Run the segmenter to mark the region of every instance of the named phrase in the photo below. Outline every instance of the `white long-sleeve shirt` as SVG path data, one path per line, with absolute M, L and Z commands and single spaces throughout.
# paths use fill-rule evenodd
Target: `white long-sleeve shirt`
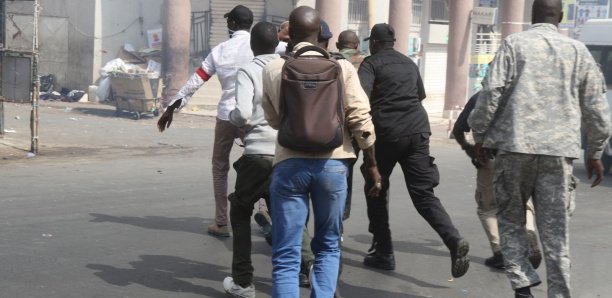
M 250 33 L 242 30 L 234 33 L 229 40 L 221 43 L 212 49 L 211 53 L 204 60 L 201 67 L 192 75 L 188 81 L 172 99 L 168 105 L 171 105 L 178 100 L 183 99 L 179 109 L 185 106 L 197 90 L 212 76 L 216 74 L 218 76 L 222 89 L 222 95 L 217 108 L 217 118 L 227 121 L 229 120 L 229 113 L 235 108 L 236 102 L 235 93 L 236 75 L 238 70 L 244 65 L 250 62 L 254 57 L 250 45 Z

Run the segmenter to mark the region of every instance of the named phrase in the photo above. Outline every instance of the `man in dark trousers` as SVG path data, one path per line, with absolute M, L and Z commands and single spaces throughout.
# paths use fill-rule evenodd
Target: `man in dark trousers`
M 369 230 L 373 235 L 373 243 L 370 254 L 365 257 L 364 265 L 387 270 L 395 270 L 395 265 L 389 220 L 388 200 L 390 183 L 389 178 L 395 165 L 400 164 L 410 196 L 416 209 L 439 235 L 450 251 L 452 263 L 451 270 L 453 278 L 463 276 L 469 268 L 469 259 L 467 255 L 469 248 L 468 242 L 461 237 L 441 203 L 434 193 L 434 188 L 439 182 L 439 173 L 433 157 L 430 156 L 429 145 L 431 132 L 427 113 L 421 103 L 426 96 L 417 65 L 407 57 L 393 49 L 395 40 L 393 28 L 387 24 L 376 24 L 371 31 L 369 48 L 372 55 L 364 60 L 358 72 L 361 84 L 370 101 L 372 117 L 377 137 L 375 145 L 376 158 L 383 183 L 379 199 L 366 195 L 368 215 L 370 221 Z
M 272 23 L 260 22 L 253 27 L 250 42 L 251 48 L 255 56 L 254 60 L 239 69 L 236 76 L 236 108 L 229 113 L 229 119 L 232 124 L 245 130 L 244 145 L 244 152 L 241 158 L 233 164 L 237 174 L 235 186 L 235 190 L 228 198 L 230 202 L 230 219 L 234 236 L 233 241 L 232 276 L 224 278 L 223 285 L 225 290 L 230 296 L 244 298 L 256 296 L 253 280 L 253 268 L 251 260 L 251 217 L 254 205 L 261 198 L 268 198 L 271 172 L 275 149 L 276 130 L 269 126 L 264 117 L 264 113 L 261 102 L 263 90 L 262 81 L 262 70 L 269 62 L 279 58 L 279 54 L 274 54 L 278 41 L 276 29 Z

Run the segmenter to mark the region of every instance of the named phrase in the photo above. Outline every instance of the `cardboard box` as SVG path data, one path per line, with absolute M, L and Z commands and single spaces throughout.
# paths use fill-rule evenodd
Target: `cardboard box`
M 158 79 L 149 79 L 147 75 L 134 75 L 132 76 L 124 74 L 114 74 L 110 76 L 112 88 L 116 97 L 119 97 L 131 99 L 153 99 L 161 97 L 161 88 L 157 88 L 160 84 Z
M 132 112 L 147 113 L 153 112 L 157 109 L 156 100 L 154 99 L 133 99 L 117 97 L 116 100 L 116 106 L 118 110 L 128 111 Z

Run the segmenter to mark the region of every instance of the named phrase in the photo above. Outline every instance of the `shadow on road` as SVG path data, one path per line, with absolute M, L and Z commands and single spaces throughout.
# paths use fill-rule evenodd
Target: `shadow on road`
M 344 258 L 343 257 L 342 262 L 343 266 L 352 266 L 358 268 L 364 268 L 367 270 L 372 270 L 380 274 L 387 275 L 385 276 L 396 278 L 406 282 L 414 284 L 420 287 L 429 288 L 440 288 L 438 289 L 448 288 L 448 287 L 430 283 L 426 282 L 404 274 L 398 273 L 394 271 L 380 270 L 370 268 L 366 268 L 361 262 L 350 259 Z M 372 296 L 368 295 L 360 296 L 361 297 L 388 297 L 386 296 L 378 296 L 376 295 Z M 343 252 L 347 251 L 347 249 L 343 248 Z M 347 297 L 353 297 L 352 295 Z M 343 292 L 344 294 L 344 290 L 342 287 Z M 389 297 L 394 297 L 393 295 Z
M 117 117 L 115 108 L 112 106 L 96 106 L 95 108 L 83 107 L 76 107 L 71 110 L 75 112 L 87 115 L 91 115 L 101 117 L 107 117 L 112 118 Z
M 374 297 L 397 298 L 424 298 L 427 296 L 422 296 L 405 293 L 393 292 L 365 287 L 362 287 L 345 283 L 341 280 L 338 285 L 340 297 Z
M 92 222 L 99 223 L 108 222 L 133 225 L 134 226 L 150 229 L 187 232 L 202 235 L 206 235 L 205 230 L 207 224 L 203 218 L 196 217 L 174 218 L 159 216 L 147 216 L 143 217 L 125 216 L 116 216 L 104 214 L 91 213 L 89 214 L 95 218 L 89 221 Z
M 443 247 L 442 241 L 430 240 L 424 240 L 424 242 L 395 241 L 393 241 L 393 246 L 394 250 L 398 252 L 418 254 L 447 257 L 449 256 L 448 252 L 442 251 L 436 248 Z M 371 244 L 372 239 L 371 235 L 362 234 L 358 234 L 350 237 L 357 242 L 365 244 Z
M 446 249 L 441 241 L 427 239 L 422 242 L 397 241 L 393 241 L 393 247 L 395 251 L 404 253 L 437 256 L 450 258 L 450 254 Z M 351 237 L 357 242 L 367 244 L 371 243 L 372 235 L 359 234 Z M 475 263 L 484 264 L 485 258 L 476 256 L 469 254 L 471 263 Z M 343 247 L 343 251 L 349 252 L 365 256 L 366 253 L 355 250 L 349 248 Z M 444 251 L 436 248 L 441 246 Z
M 202 295 L 206 297 L 221 297 L 226 295 L 222 288 L 221 281 L 228 275 L 228 268 L 216 265 L 199 262 L 173 256 L 159 255 L 142 255 L 138 261 L 130 262 L 131 268 L 117 268 L 112 266 L 100 264 L 88 264 L 86 267 L 97 272 L 93 273 L 107 283 L 118 286 L 127 286 L 133 284 L 139 284 L 149 288 L 170 292 L 191 293 Z M 216 282 L 220 285 L 217 289 L 192 283 L 183 279 L 204 279 Z M 259 278 L 256 284 L 258 291 L 271 293 L 271 287 L 268 284 L 272 281 Z

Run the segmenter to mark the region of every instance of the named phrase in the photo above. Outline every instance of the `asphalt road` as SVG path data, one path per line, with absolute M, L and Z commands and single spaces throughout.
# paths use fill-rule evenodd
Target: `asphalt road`
M 157 131 L 152 116 L 133 121 L 128 114 L 115 118 L 113 109 L 107 105 L 44 103 L 41 108 L 40 153 L 34 157 L 26 157 L 29 140 L 29 106 L 5 104 L 5 127 L 13 133 L 7 133 L 0 144 L 0 297 L 54 298 L 81 297 L 225 297 L 221 282 L 230 272 L 232 242 L 206 235 L 206 226 L 211 222 L 214 212 L 210 164 L 214 118 L 179 114 L 170 129 L 162 134 Z M 354 196 L 352 216 L 345 224 L 344 273 L 339 286 L 343 297 L 429 297 L 444 298 L 467 297 L 514 297 L 504 273 L 483 266 L 483 260 L 491 254 L 483 231 L 477 218 L 473 196 L 475 171 L 453 140 L 444 139 L 445 126 L 436 124 L 432 152 L 440 169 L 442 180 L 436 191 L 461 233 L 470 241 L 472 265 L 466 276 L 450 281 L 450 258 L 440 239 L 416 212 L 409 199 L 398 167 L 392 177 L 391 198 L 391 219 L 397 266 L 394 272 L 373 270 L 363 267 L 362 262 L 370 243 L 363 195 L 358 193 Z M 612 258 L 612 177 L 608 176 L 601 187 L 590 189 L 581 161 L 577 161 L 575 172 L 581 180 L 572 227 L 572 275 L 575 297 L 612 297 L 611 270 Z M 271 251 L 253 222 L 253 253 L 257 297 L 271 297 Z M 535 297 L 545 297 L 545 283 L 534 291 Z M 363 181 L 357 176 L 354 187 L 362 190 Z M 236 174 L 231 170 L 229 179 L 231 190 Z M 241 153 L 237 147 L 231 154 L 234 161 Z M 544 267 L 537 271 L 545 279 Z M 303 297 L 308 297 L 308 290 L 302 290 Z

